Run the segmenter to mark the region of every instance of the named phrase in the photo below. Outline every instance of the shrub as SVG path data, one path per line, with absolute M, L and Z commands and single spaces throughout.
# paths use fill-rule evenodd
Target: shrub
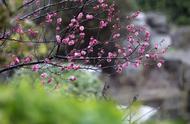
M 28 80 L 28 78 L 24 78 L 20 81 L 20 85 L 4 86 L 0 86 L 0 123 L 3 124 L 121 124 L 121 114 L 116 108 L 114 104 L 103 101 L 97 101 L 93 99 L 80 99 L 73 97 L 66 97 L 58 92 L 52 91 L 54 92 L 47 92 L 44 88 L 39 85 L 29 85 Z
M 26 80 L 26 83 L 33 85 L 41 83 L 45 89 L 46 90 L 49 92 L 51 92 L 55 90 L 60 92 L 65 95 L 71 96 L 84 97 L 94 97 L 99 98 L 101 95 L 102 86 L 103 84 L 95 73 L 92 73 L 85 71 L 80 70 L 76 71 L 65 71 L 61 73 L 59 71 L 56 67 L 53 67 L 51 66 L 47 69 L 51 71 L 41 70 L 40 72 L 36 73 L 30 70 L 26 69 L 21 69 L 15 73 L 13 77 L 8 80 L 7 82 L 15 86 L 20 85 L 20 81 L 25 80 Z M 76 80 L 70 80 L 71 77 L 75 77 L 78 79 Z M 45 74 L 48 76 L 46 77 L 42 77 L 43 74 Z M 48 73 L 43 73 L 45 72 L 47 72 Z M 50 77 L 52 78 L 48 78 L 49 77 Z

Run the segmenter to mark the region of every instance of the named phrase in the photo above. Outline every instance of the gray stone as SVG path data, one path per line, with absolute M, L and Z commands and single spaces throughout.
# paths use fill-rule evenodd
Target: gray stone
M 190 46 L 190 26 L 186 26 L 188 27 L 178 27 L 171 35 L 172 40 L 173 44 L 174 47 L 184 49 L 185 48 L 189 48 Z
M 147 16 L 146 21 L 148 25 L 152 28 L 158 33 L 164 34 L 168 34 L 170 30 L 169 27 L 166 16 L 160 13 L 156 12 L 150 12 L 146 14 Z

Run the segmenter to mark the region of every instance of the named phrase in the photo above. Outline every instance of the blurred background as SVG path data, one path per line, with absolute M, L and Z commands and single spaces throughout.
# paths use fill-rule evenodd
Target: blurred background
M 51 84 L 47 84 L 46 90 L 58 89 L 62 86 L 64 93 L 86 97 L 99 97 L 101 93 L 102 83 L 109 82 L 109 87 L 106 91 L 106 96 L 110 96 L 112 98 L 119 104 L 124 105 L 128 105 L 134 100 L 140 101 L 142 105 L 147 105 L 156 109 L 157 113 L 150 119 L 154 121 L 146 122 L 152 124 L 159 123 L 174 124 L 188 124 L 190 121 L 190 42 L 190 0 L 119 0 L 117 1 L 120 11 L 121 9 L 121 16 L 127 16 L 131 12 L 139 10 L 143 12 L 132 22 L 136 24 L 147 27 L 151 34 L 151 40 L 152 44 L 159 43 L 160 47 L 164 48 L 168 47 L 167 53 L 163 55 L 165 62 L 161 68 L 157 68 L 156 65 L 149 65 L 146 67 L 141 67 L 137 68 L 131 67 L 127 68 L 121 75 L 117 75 L 113 80 L 99 72 L 70 72 L 65 73 L 55 80 L 53 80 Z M 5 83 L 20 83 L 21 78 L 27 78 L 27 80 L 37 79 L 40 74 L 34 74 L 30 71 L 21 69 L 13 74 L 13 72 L 0 75 L 0 80 L 6 78 Z M 26 48 L 24 52 L 20 52 L 20 46 L 18 43 L 17 46 L 8 45 L 7 50 L 13 52 L 25 54 L 29 55 L 31 50 Z M 7 13 L 2 7 L 0 10 L 0 29 L 3 24 L 8 22 L 9 18 Z M 77 75 L 78 79 L 75 83 L 68 83 L 67 78 L 72 74 Z M 2 53 L 0 56 L 0 63 L 4 63 L 8 57 Z M 39 49 L 43 55 L 48 49 L 44 46 L 40 46 Z M 51 70 L 56 72 L 56 68 L 51 68 Z M 57 82 L 60 82 L 59 86 Z

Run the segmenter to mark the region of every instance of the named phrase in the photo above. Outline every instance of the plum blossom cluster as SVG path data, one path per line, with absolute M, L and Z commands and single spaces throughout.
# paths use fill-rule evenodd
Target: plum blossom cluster
M 32 70 L 36 72 L 40 70 L 41 64 L 45 64 L 57 67 L 62 71 L 78 70 L 82 68 L 77 63 L 88 65 L 92 65 L 96 67 L 100 67 L 103 69 L 111 69 L 115 70 L 115 73 L 120 73 L 129 66 L 139 67 L 141 65 L 147 64 L 146 62 L 150 60 L 156 61 L 159 68 L 161 67 L 164 61 L 160 57 L 167 49 L 158 50 L 158 45 L 152 46 L 151 47 L 150 34 L 146 29 L 146 27 L 140 27 L 133 24 L 125 24 L 121 23 L 118 9 L 117 8 L 116 2 L 111 2 L 108 0 L 76 0 L 74 1 L 61 1 L 45 5 L 39 1 L 29 4 L 25 0 L 25 4 L 29 7 L 31 6 L 35 9 L 31 12 L 23 14 L 17 21 L 10 33 L 19 35 L 19 39 L 11 39 L 18 42 L 30 44 L 32 51 L 33 51 L 32 56 L 26 56 L 14 55 L 13 60 L 9 65 L 10 67 L 18 65 L 20 67 L 32 65 Z M 36 53 L 36 49 L 41 44 L 46 46 L 47 50 L 45 55 L 41 56 Z M 34 21 L 38 28 L 30 26 L 21 25 L 27 20 Z M 139 15 L 140 11 L 138 11 L 128 16 L 127 15 L 126 20 L 131 20 L 135 18 Z M 41 77 L 43 80 L 48 78 L 48 82 L 51 82 L 52 78 L 46 73 L 42 73 Z M 68 80 L 75 81 L 77 77 L 71 76 Z M 23 40 L 22 36 L 28 36 L 29 41 Z M 69 62 L 69 65 L 64 65 L 64 62 Z M 33 5 L 37 5 L 36 9 Z
M 16 56 L 13 56 L 13 59 L 9 65 L 9 66 L 13 66 L 21 63 L 30 63 L 32 61 L 32 57 L 28 56 L 22 59 L 20 59 Z

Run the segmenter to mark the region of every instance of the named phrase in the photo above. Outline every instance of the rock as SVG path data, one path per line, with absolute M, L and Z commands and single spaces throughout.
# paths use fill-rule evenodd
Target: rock
M 164 58 L 168 60 L 179 60 L 186 64 L 190 66 L 190 50 L 182 49 L 177 49 L 173 50 L 169 50 L 164 54 Z
M 186 68 L 185 72 L 184 73 L 184 77 L 185 87 L 190 90 L 190 68 Z
M 154 47 L 155 44 L 158 44 L 158 48 L 161 49 L 166 48 L 171 45 L 172 42 L 170 34 L 170 30 L 169 26 L 170 27 L 167 20 L 166 16 L 160 13 L 154 12 L 148 12 L 150 13 L 146 13 L 146 24 L 150 27 L 151 39 L 152 46 Z
M 150 12 L 146 14 L 147 18 L 146 16 L 146 23 L 153 29 L 158 33 L 161 34 L 169 34 L 169 30 L 170 31 L 166 16 L 160 13 L 156 12 Z
M 190 46 L 189 42 L 190 40 L 190 26 L 185 26 L 187 27 L 179 27 L 175 30 L 177 31 L 174 31 L 171 35 L 172 40 L 173 44 L 172 45 L 177 48 L 183 49 L 184 48 L 189 48 Z

